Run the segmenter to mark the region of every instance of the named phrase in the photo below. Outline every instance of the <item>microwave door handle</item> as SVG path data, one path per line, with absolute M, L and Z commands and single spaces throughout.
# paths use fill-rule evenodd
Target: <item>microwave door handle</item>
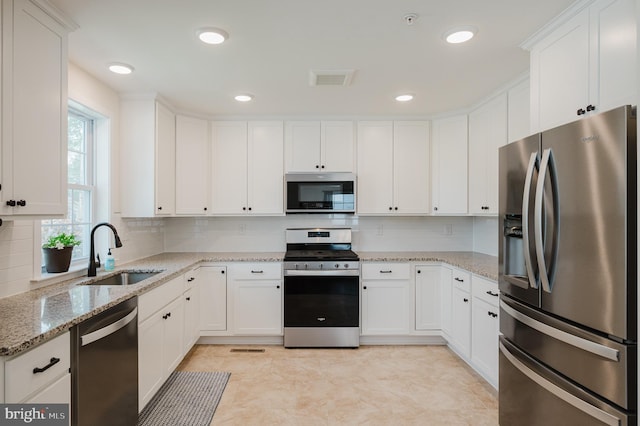
M 538 152 L 536 151 L 531 154 L 528 165 L 526 175 L 523 194 L 522 207 L 523 242 L 525 253 L 525 264 L 530 287 L 538 290 L 538 284 L 533 267 L 534 260 L 531 254 L 530 246 L 529 211 L 529 201 L 532 183 L 538 156 Z

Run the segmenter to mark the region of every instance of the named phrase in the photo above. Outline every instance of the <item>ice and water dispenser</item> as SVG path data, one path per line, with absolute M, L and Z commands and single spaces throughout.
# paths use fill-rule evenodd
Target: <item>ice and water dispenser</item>
M 522 220 L 522 215 L 506 214 L 503 219 L 503 226 L 502 239 L 504 259 L 504 275 L 511 276 L 526 278 L 526 272 L 524 246 Z

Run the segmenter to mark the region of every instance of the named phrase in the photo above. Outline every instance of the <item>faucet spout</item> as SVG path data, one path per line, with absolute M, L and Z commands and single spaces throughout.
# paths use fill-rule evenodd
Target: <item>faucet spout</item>
M 95 277 L 97 273 L 97 266 L 95 258 L 95 251 L 94 236 L 95 232 L 99 227 L 106 226 L 111 229 L 114 235 L 115 243 L 116 248 L 122 247 L 122 243 L 120 238 L 115 227 L 112 224 L 105 222 L 95 225 L 91 231 L 90 238 L 90 251 L 88 271 L 88 277 Z

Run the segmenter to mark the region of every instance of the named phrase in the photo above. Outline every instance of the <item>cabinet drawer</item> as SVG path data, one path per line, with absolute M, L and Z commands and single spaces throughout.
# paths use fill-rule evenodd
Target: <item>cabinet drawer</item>
M 452 282 L 454 286 L 468 293 L 471 293 L 471 274 L 468 272 L 454 268 L 452 271 Z
M 475 297 L 479 298 L 496 307 L 498 306 L 499 296 L 499 291 L 497 282 L 476 276 L 472 276 L 472 292 Z
M 19 403 L 28 396 L 52 383 L 70 370 L 70 336 L 68 332 L 36 347 L 5 362 L 5 395 L 7 403 Z M 36 368 L 42 369 L 53 363 L 46 371 L 34 372 Z M 59 360 L 54 365 L 55 359 Z
M 410 279 L 410 265 L 407 263 L 366 263 L 362 265 L 362 278 L 369 280 L 402 279 Z
M 260 280 L 265 279 L 273 279 L 280 280 L 282 277 L 282 267 L 280 262 L 260 262 L 258 263 L 250 263 L 234 264 L 229 267 L 229 274 L 234 279 L 239 279 L 243 280 L 252 279 Z
M 148 292 L 141 295 L 138 300 L 138 322 L 139 324 L 155 312 L 182 294 L 184 289 L 184 277 L 180 276 Z

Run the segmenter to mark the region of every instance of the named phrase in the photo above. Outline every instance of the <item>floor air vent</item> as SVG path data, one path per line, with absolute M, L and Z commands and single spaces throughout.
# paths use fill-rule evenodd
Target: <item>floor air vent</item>
M 261 353 L 265 352 L 265 349 L 249 348 L 234 348 L 230 350 L 230 352 L 243 353 Z

